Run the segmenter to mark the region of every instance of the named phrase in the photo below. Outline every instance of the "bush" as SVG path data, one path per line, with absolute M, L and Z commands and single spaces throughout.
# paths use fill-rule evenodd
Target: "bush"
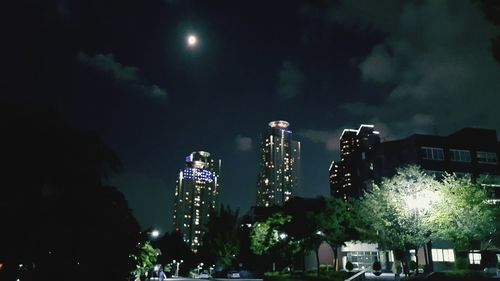
M 396 274 L 398 274 L 398 275 L 402 273 L 402 266 L 401 265 L 397 265 L 396 268 Z
M 469 265 L 469 262 L 467 258 L 457 257 L 456 260 L 455 265 L 457 269 L 465 270 L 468 269 Z
M 380 271 L 381 269 L 381 263 L 379 261 L 375 261 L 372 266 L 372 269 L 375 271 Z
M 417 268 L 417 263 L 415 261 L 411 260 L 409 263 L 409 268 L 410 270 L 414 270 L 414 272 Z
M 352 271 L 354 267 L 351 261 L 348 261 L 345 266 L 345 269 L 349 271 Z

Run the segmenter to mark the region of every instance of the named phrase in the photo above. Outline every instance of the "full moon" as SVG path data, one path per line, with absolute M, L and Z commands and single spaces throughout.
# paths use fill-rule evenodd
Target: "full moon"
M 197 41 L 198 41 L 196 36 L 191 34 L 192 35 L 188 35 L 187 40 L 187 42 L 188 46 L 193 47 L 197 45 Z

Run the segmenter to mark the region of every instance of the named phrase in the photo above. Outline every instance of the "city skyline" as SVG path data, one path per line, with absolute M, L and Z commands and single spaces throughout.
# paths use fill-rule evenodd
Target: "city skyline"
M 328 168 L 333 160 L 339 160 L 339 138 L 345 128 L 356 128 L 361 124 L 373 124 L 380 132 L 381 141 L 395 140 L 417 133 L 447 135 L 464 127 L 490 128 L 500 132 L 500 120 L 496 115 L 500 89 L 500 66 L 492 49 L 492 41 L 500 32 L 485 12 L 481 1 L 456 0 L 366 1 L 235 1 L 163 0 L 137 1 L 58 0 L 37 2 L 10 1 L 1 9 L 4 39 L 0 49 L 0 59 L 6 75 L 0 75 L 0 103 L 14 102 L 54 109 L 74 128 L 99 135 L 121 160 L 122 168 L 110 174 L 105 183 L 119 188 L 143 228 L 156 227 L 163 233 L 172 230 L 171 218 L 179 160 L 193 151 L 208 151 L 224 161 L 222 173 L 224 188 L 219 200 L 246 213 L 256 202 L 256 176 L 259 172 L 260 134 L 270 120 L 286 120 L 292 124 L 294 135 L 301 143 L 301 175 L 302 195 L 306 197 L 329 196 Z

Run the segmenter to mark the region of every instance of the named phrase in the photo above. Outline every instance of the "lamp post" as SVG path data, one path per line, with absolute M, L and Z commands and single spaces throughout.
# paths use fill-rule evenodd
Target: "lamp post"
M 183 264 L 183 260 L 180 260 L 180 262 L 178 262 L 175 260 L 173 260 L 174 265 L 175 263 L 176 268 L 174 277 L 178 277 L 179 271 L 179 267 L 182 262 Z
M 156 229 L 155 229 L 150 232 L 150 236 L 154 239 L 159 237 L 160 233 L 160 231 Z

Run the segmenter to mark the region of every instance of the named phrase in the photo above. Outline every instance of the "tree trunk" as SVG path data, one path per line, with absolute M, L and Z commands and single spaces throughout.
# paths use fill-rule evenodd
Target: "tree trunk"
M 406 277 L 409 276 L 409 250 L 405 249 L 403 255 L 403 260 L 404 264 L 403 269 Z
M 334 258 L 333 270 L 336 271 L 338 270 L 337 266 L 338 260 L 338 248 L 336 247 L 332 247 Z
M 319 253 L 319 249 L 316 249 L 315 254 L 316 254 L 317 268 L 317 275 L 319 278 L 320 274 L 320 268 Z
M 390 271 L 391 268 L 389 260 L 389 251 L 385 250 L 385 267 L 386 271 Z M 394 261 L 393 262 L 394 264 Z
M 415 255 L 416 265 L 415 274 L 416 276 L 419 272 L 418 273 L 419 269 L 419 265 L 418 250 L 418 246 L 415 250 Z

